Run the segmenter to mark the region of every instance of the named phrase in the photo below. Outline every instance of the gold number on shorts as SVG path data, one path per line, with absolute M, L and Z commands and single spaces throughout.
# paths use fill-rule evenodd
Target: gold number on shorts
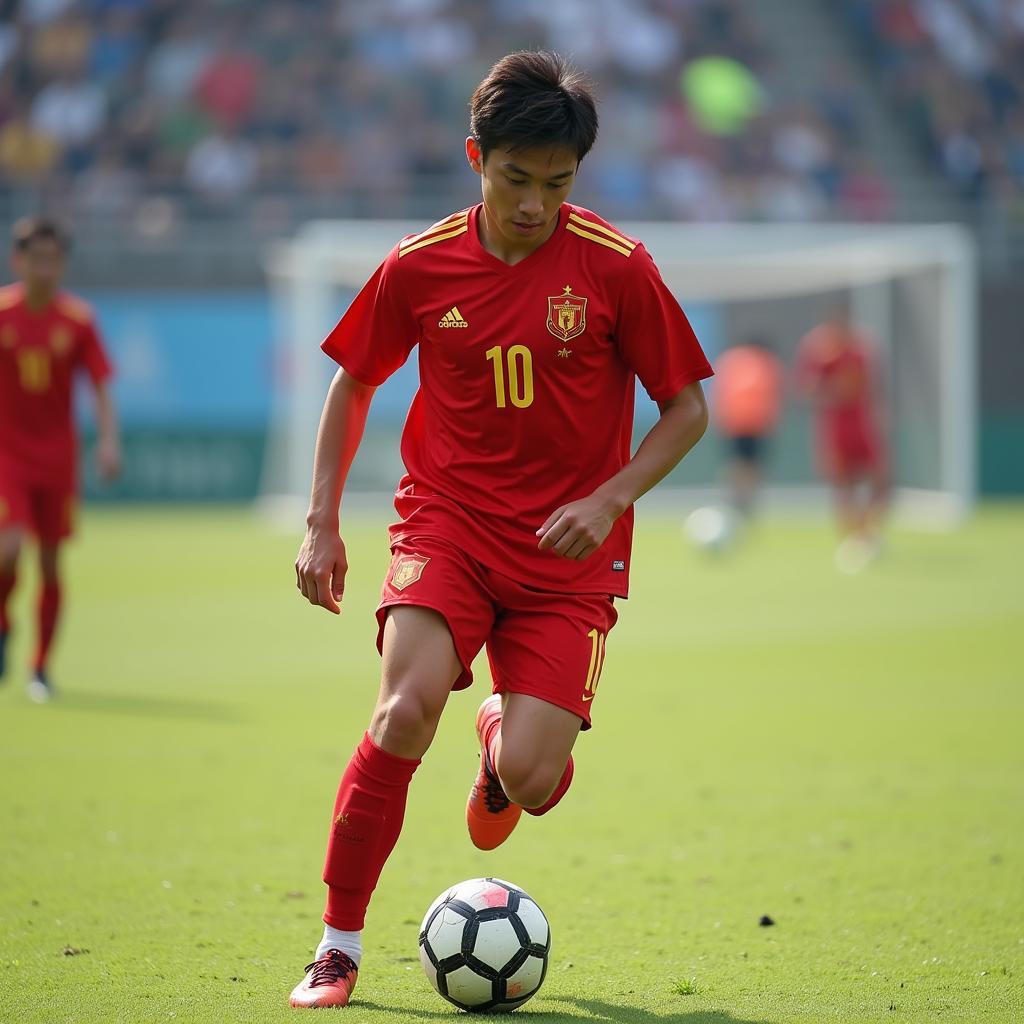
M 532 405 L 534 398 L 532 355 L 530 349 L 523 345 L 513 345 L 508 350 L 503 362 L 501 346 L 495 346 L 485 352 L 485 357 L 493 363 L 496 404 L 498 408 L 506 408 L 508 399 L 514 407 L 522 409 Z M 506 390 L 506 378 L 505 365 L 507 361 L 508 388 Z
M 606 635 L 594 628 L 587 634 L 591 641 L 592 646 L 591 655 L 584 691 L 584 701 L 588 701 L 594 698 L 603 667 L 604 661 Z

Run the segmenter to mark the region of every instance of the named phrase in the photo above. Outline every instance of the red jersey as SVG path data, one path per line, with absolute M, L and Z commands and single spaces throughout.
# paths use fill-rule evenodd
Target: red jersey
M 395 506 L 402 520 L 391 528 L 392 543 L 428 536 L 448 539 L 483 564 L 524 584 L 547 590 L 627 596 L 633 510 L 619 517 L 601 548 L 581 563 L 538 549 L 535 532 L 558 506 L 588 496 L 628 462 L 633 423 L 634 377 L 638 376 L 653 400 L 665 400 L 712 372 L 685 316 L 643 246 L 584 209 L 564 203 L 552 238 L 520 262 L 510 266 L 485 250 L 478 234 L 479 205 L 448 217 L 421 233 L 403 239 L 369 280 L 322 347 L 357 380 L 375 387 L 387 379 L 419 344 L 420 387 L 410 407 L 402 439 L 402 453 L 407 472 L 399 484 Z
M 77 449 L 72 404 L 74 374 L 83 368 L 97 384 L 111 375 L 111 367 L 97 333 L 91 309 L 76 297 L 60 292 L 46 308 L 36 311 L 27 305 L 22 284 L 0 288 L 0 459 L 28 480 L 55 486 L 71 485 L 75 477 Z
M 869 343 L 859 332 L 827 323 L 812 330 L 800 343 L 797 368 L 801 384 L 813 394 L 817 403 L 819 432 L 826 444 L 842 447 L 849 446 L 877 445 L 880 435 L 876 405 L 874 372 Z

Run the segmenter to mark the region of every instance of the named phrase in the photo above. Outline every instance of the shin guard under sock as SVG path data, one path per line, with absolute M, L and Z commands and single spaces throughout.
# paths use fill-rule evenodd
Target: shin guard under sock
M 325 923 L 344 931 L 358 931 L 363 928 L 365 912 L 384 865 L 398 839 L 402 827 L 409 784 L 420 761 L 398 757 L 379 748 L 366 734 L 355 751 L 340 782 L 334 809 L 323 877 L 328 886 L 327 906 L 324 915 Z

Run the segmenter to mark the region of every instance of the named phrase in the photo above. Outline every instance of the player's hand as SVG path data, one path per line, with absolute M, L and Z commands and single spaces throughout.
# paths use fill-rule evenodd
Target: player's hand
M 325 528 L 309 526 L 295 563 L 297 586 L 301 593 L 311 604 L 320 606 L 335 614 L 340 614 L 346 573 L 348 568 L 345 546 L 336 528 Z
M 563 557 L 581 561 L 586 559 L 598 549 L 607 537 L 617 517 L 604 499 L 592 495 L 557 508 L 537 532 L 539 550 L 550 550 Z
M 95 455 L 97 467 L 101 478 L 106 482 L 112 482 L 120 475 L 122 466 L 122 458 L 120 446 L 117 440 L 107 439 L 100 441 L 97 446 Z

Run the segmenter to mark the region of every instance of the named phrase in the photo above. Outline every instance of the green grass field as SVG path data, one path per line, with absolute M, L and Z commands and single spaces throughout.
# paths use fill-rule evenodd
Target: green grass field
M 610 642 L 592 732 L 578 743 L 575 787 L 556 814 L 528 821 L 493 855 L 474 851 L 464 831 L 464 799 L 477 765 L 473 717 L 484 686 L 453 697 L 435 745 L 413 783 L 406 829 L 370 910 L 357 1002 L 341 1013 L 349 1024 L 450 1019 L 456 1012 L 430 990 L 417 961 L 416 928 L 427 905 L 448 883 L 486 873 L 516 880 L 537 898 L 553 923 L 554 949 L 546 987 L 518 1016 L 536 1022 L 745 1024 L 1024 1021 L 1024 592 L 1018 560 L 1024 547 L 1024 507 L 988 508 L 954 536 L 895 532 L 888 559 L 860 578 L 837 575 L 826 524 L 768 522 L 733 559 L 710 561 L 687 548 L 676 522 L 641 511 L 632 593 Z M 6 1022 L 295 1021 L 285 1002 L 320 934 L 322 850 L 337 778 L 364 728 L 379 676 L 370 615 L 387 558 L 383 525 L 363 519 L 348 527 L 351 574 L 341 620 L 301 603 L 291 568 L 298 538 L 273 532 L 242 511 L 91 512 L 69 558 L 69 612 L 54 670 L 64 696 L 51 707 L 30 706 L 23 691 L 29 593 L 23 585 L 16 602 L 22 629 L 0 699 L 0 1020 Z

